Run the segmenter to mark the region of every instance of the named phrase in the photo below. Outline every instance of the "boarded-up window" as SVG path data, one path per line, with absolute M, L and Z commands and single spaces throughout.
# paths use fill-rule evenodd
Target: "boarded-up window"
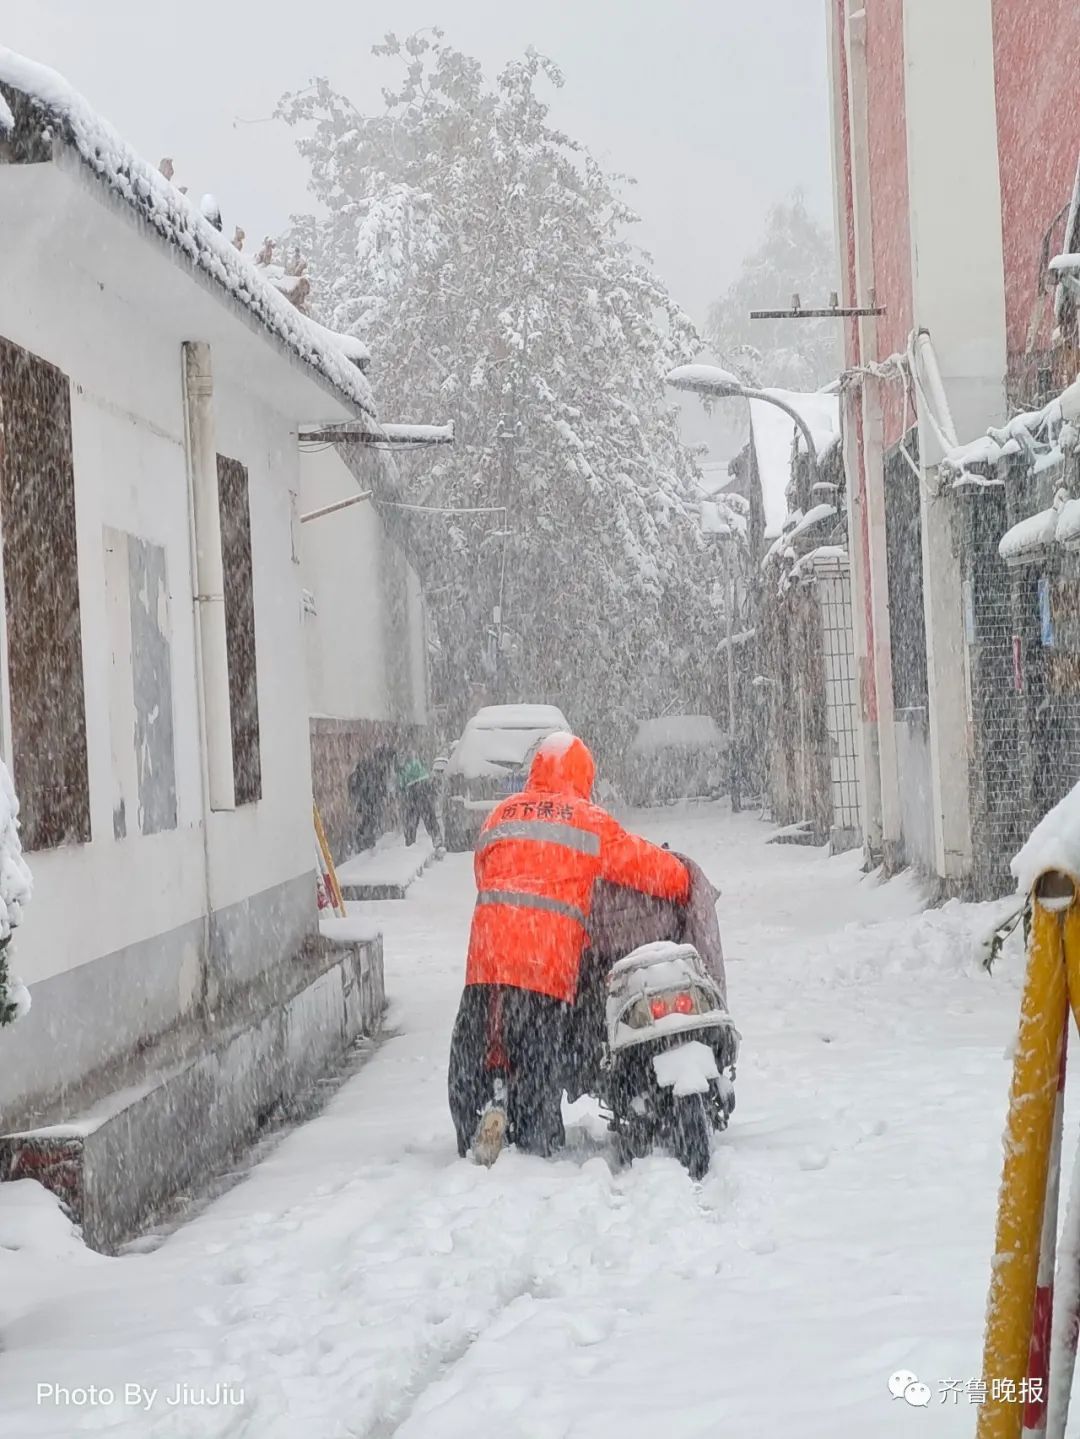
M 135 536 L 106 527 L 104 531 L 105 590 L 110 655 L 109 694 L 113 763 L 113 834 L 119 839 L 135 831 L 147 835 L 177 828 L 177 810 L 171 670 L 171 633 L 165 549 Z
M 23 844 L 32 851 L 91 839 L 69 382 L 62 372 L 14 344 L 0 338 L 0 507 L 6 603 L 13 777 L 20 798 Z
M 224 571 L 224 586 L 235 800 L 238 806 L 261 798 L 261 774 L 251 536 L 247 469 L 239 462 L 219 455 L 217 460 Z

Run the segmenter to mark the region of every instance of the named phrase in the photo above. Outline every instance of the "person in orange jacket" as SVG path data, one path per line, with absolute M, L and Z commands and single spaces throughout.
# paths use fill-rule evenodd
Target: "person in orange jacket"
M 547 736 L 536 752 L 524 791 L 501 802 L 492 812 L 478 837 L 474 861 L 477 894 L 468 949 L 466 980 L 451 1043 L 449 1094 L 460 1154 L 493 1164 L 508 1136 L 522 1149 L 548 1155 L 564 1142 L 561 1107 L 566 1024 L 576 996 L 582 958 L 588 942 L 588 923 L 594 883 L 601 879 L 682 904 L 689 898 L 690 880 L 684 864 L 671 853 L 625 831 L 607 812 L 590 802 L 596 766 L 586 744 L 569 733 Z

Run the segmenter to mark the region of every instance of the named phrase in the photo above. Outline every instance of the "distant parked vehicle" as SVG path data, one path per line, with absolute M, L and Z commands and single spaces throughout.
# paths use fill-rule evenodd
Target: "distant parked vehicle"
M 571 729 L 562 711 L 551 705 L 516 704 L 484 707 L 470 720 L 450 753 L 444 772 L 444 820 L 446 845 L 452 852 L 471 849 L 487 816 L 502 799 L 524 788 L 533 755 L 540 742 L 553 732 Z
M 726 791 L 727 779 L 727 737 L 710 715 L 671 715 L 660 718 L 641 721 L 627 754 L 623 789 L 629 804 L 640 807 L 670 803 L 686 798 L 713 797 Z

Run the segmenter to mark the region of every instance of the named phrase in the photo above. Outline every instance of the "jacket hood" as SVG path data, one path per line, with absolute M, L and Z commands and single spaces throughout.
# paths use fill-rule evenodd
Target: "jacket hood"
M 586 800 L 590 798 L 595 775 L 595 763 L 589 749 L 581 739 L 566 732 L 557 732 L 544 739 L 535 754 L 530 770 L 528 789 L 557 793 L 571 794 Z

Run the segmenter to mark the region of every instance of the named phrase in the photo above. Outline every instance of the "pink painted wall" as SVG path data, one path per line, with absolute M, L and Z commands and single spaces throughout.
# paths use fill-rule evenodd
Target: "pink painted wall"
M 904 348 L 912 326 L 912 287 L 904 77 L 903 0 L 879 0 L 866 6 L 866 41 L 868 108 L 867 124 L 870 161 L 874 267 L 877 303 L 886 307 L 886 314 L 877 320 L 878 360 Z M 912 421 L 906 414 L 902 386 L 883 386 L 883 441 L 886 448 L 898 440 Z
M 1080 147 L 1080 4 L 1077 0 L 993 0 L 996 97 L 1005 274 L 1007 341 L 1011 371 L 1014 357 L 1023 355 L 1037 299 L 1040 254 L 1044 233 L 1071 195 Z M 1041 321 L 1036 348 L 1043 348 L 1049 341 L 1052 307 L 1046 303 L 1039 308 Z M 1055 243 L 1061 238 L 1062 226 L 1055 229 Z

